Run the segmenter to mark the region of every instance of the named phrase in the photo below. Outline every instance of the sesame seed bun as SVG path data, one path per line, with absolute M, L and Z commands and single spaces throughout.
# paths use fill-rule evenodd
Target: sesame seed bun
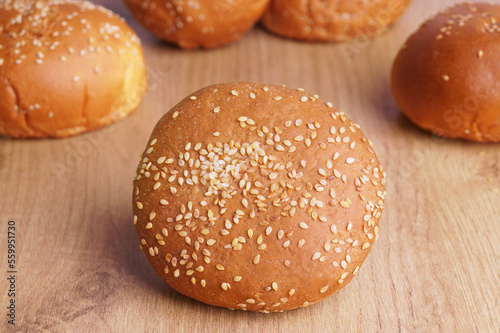
M 282 36 L 306 41 L 327 42 L 341 42 L 357 38 L 374 37 L 396 21 L 403 13 L 411 0 L 330 0 L 324 1 L 314 0 L 310 1 L 296 0 L 272 0 L 262 20 L 264 26 L 272 32 Z
M 500 136 L 500 35 L 500 6 L 486 3 L 474 3 L 457 5 L 443 11 L 423 24 L 406 42 L 399 52 L 393 64 L 391 78 L 392 93 L 402 112 L 417 125 L 438 135 L 481 142 L 500 142 Z
M 108 10 L 85 1 L 55 0 L 29 0 L 19 1 L 8 0 L 0 2 L 0 102 L 0 135 L 21 138 L 64 137 L 99 128 L 127 115 L 137 107 L 146 88 L 146 74 L 140 42 L 135 34 L 122 19 Z
M 259 20 L 270 0 L 208 0 L 200 1 L 178 0 L 124 0 L 137 20 L 155 35 L 164 40 L 175 44 L 184 49 L 207 48 L 215 48 L 237 40 Z
M 154 269 L 171 287 L 183 294 L 208 304 L 235 309 L 269 312 L 281 311 L 311 305 L 332 294 L 347 284 L 358 271 L 377 237 L 385 195 L 385 175 L 369 141 L 352 121 L 326 103 L 300 89 L 294 90 L 285 87 L 241 82 L 214 85 L 201 89 L 179 103 L 158 122 L 149 140 L 135 177 L 133 199 L 134 222 L 142 248 Z

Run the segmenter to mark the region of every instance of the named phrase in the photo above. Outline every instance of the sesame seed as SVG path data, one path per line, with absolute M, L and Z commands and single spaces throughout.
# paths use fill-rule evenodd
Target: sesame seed
M 234 90 L 232 90 L 231 93 L 233 96 L 238 96 L 238 92 Z
M 242 280 L 242 277 L 240 276 L 236 276 L 232 279 L 236 282 L 238 282 Z
M 195 100 L 198 98 L 195 96 L 190 96 L 190 100 Z
M 213 112 L 216 113 L 220 112 L 220 106 L 218 106 L 214 108 Z
M 270 235 L 272 231 L 272 227 L 268 226 L 270 227 L 267 227 L 265 233 L 267 234 L 265 235 Z
M 304 229 L 308 229 L 308 226 L 305 222 L 301 222 L 299 225 L 300 228 Z
M 447 75 L 442 75 L 441 77 L 443 81 L 449 81 L 450 77 Z
M 254 264 L 258 264 L 260 260 L 260 254 L 258 254 L 254 257 L 253 262 Z
M 278 284 L 275 282 L 273 282 L 272 285 L 272 289 L 275 291 L 279 290 L 278 289 Z
M 150 222 L 146 224 L 145 229 L 151 229 L 153 226 L 151 222 Z

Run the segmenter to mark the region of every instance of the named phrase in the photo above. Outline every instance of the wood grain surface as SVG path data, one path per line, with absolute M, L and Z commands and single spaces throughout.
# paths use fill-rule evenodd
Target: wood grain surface
M 104 129 L 72 138 L 57 140 L 0 140 L 0 332 L 341 332 L 500 332 L 500 145 L 435 138 L 412 125 L 398 110 L 389 92 L 389 71 L 394 56 L 405 39 L 426 18 L 455 1 L 414 0 L 403 18 L 384 35 L 373 40 L 343 44 L 311 44 L 279 38 L 257 27 L 237 42 L 219 49 L 204 51 L 183 51 L 158 41 L 135 22 L 120 0 L 98 1 L 126 18 L 143 40 L 150 82 L 149 90 L 139 109 L 128 118 Z M 132 177 L 147 139 L 157 120 L 183 97 L 207 84 L 237 80 L 284 84 L 290 87 L 301 87 L 331 102 L 362 126 L 364 133 L 373 140 L 378 155 L 388 174 L 387 199 L 379 239 L 356 278 L 338 293 L 314 306 L 278 314 L 236 312 L 204 305 L 176 293 L 155 274 L 141 251 L 132 222 Z M 15 220 L 17 244 L 16 326 L 7 325 L 7 223 Z

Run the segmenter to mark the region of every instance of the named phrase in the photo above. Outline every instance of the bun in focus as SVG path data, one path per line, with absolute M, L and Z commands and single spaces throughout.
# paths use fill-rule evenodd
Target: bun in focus
M 281 86 L 239 82 L 213 85 L 200 90 L 183 100 L 160 120 L 153 131 L 136 173 L 133 198 L 134 222 L 142 248 L 154 269 L 171 287 L 183 294 L 208 304 L 235 309 L 269 312 L 283 311 L 316 303 L 345 286 L 359 270 L 378 235 L 378 225 L 384 205 L 385 191 L 385 175 L 369 141 L 352 121 L 326 103 L 300 89 L 294 90 Z

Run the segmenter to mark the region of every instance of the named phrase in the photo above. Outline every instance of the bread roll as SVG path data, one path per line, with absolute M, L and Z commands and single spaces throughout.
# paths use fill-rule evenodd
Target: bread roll
M 384 205 L 386 177 L 369 141 L 352 121 L 326 103 L 300 89 L 294 90 L 280 86 L 239 82 L 213 85 L 196 92 L 179 103 L 158 122 L 148 142 L 135 176 L 133 198 L 134 222 L 141 246 L 154 269 L 171 287 L 183 294 L 208 304 L 234 309 L 273 312 L 303 307 L 317 302 L 344 287 L 359 270 L 378 235 L 378 225 Z
M 259 20 L 270 0 L 206 0 L 202 1 L 180 0 L 125 0 L 132 13 L 140 23 L 157 36 L 169 42 L 174 43 L 184 49 L 207 48 L 215 48 L 237 40 Z
M 411 0 L 311 0 L 307 1 L 301 0 L 272 0 L 262 20 L 264 26 L 273 33 L 290 38 L 316 42 L 341 42 L 357 38 L 373 37 L 380 33 L 385 28 L 393 24 L 403 13 Z
M 460 138 L 480 142 L 500 142 L 500 5 L 481 3 L 457 5 L 447 9 L 428 20 L 409 38 L 399 52 L 393 64 L 391 78 L 391 87 L 394 98 L 403 113 L 417 125 L 438 135 L 454 138 Z
M 127 115 L 137 107 L 146 88 L 146 74 L 140 40 L 121 18 L 104 8 L 85 1 L 57 0 L 7 0 L 0 3 L 0 135 L 21 138 L 64 137 L 99 128 Z

